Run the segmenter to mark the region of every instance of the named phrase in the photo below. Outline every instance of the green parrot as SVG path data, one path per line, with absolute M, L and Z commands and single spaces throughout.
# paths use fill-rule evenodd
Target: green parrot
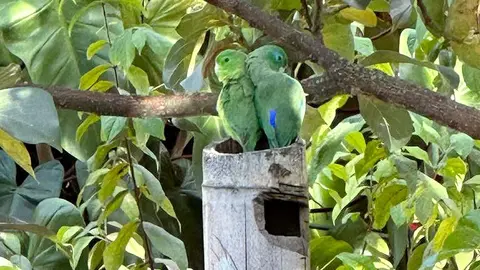
M 228 49 L 221 52 L 215 59 L 215 73 L 219 80 L 223 85 L 217 103 L 217 109 L 219 116 L 222 120 L 226 133 L 241 145 L 244 152 L 250 151 L 254 151 L 257 142 L 261 135 L 261 129 L 259 125 L 253 100 L 254 96 L 254 87 L 246 71 L 245 63 L 247 56 L 244 52 Z
M 297 139 L 304 118 L 306 107 L 306 98 L 301 84 L 295 79 L 283 72 L 287 65 L 287 55 L 283 49 L 274 45 L 265 45 L 249 53 L 247 60 L 247 71 L 255 87 L 254 101 L 260 125 L 268 139 L 270 148 L 276 148 L 288 146 Z

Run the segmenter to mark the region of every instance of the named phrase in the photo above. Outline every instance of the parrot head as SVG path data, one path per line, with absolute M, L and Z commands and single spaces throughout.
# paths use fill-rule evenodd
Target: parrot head
M 260 47 L 253 51 L 249 55 L 249 61 L 265 64 L 270 68 L 275 71 L 283 71 L 286 67 L 288 62 L 288 58 L 286 53 L 281 47 L 274 45 L 266 45 L 261 47 Z
M 218 78 L 222 83 L 228 80 L 237 79 L 242 76 L 245 72 L 245 62 L 247 55 L 243 52 L 231 49 L 228 49 L 223 51 L 216 57 L 215 62 L 215 73 Z

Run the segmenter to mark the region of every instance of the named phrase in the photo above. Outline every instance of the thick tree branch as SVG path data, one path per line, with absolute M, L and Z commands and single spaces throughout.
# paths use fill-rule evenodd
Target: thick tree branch
M 353 94 L 366 94 L 397 106 L 405 108 L 462 132 L 466 133 L 476 138 L 480 138 L 480 110 L 457 103 L 449 98 L 408 82 L 387 75 L 380 71 L 370 69 L 351 63 L 323 45 L 321 40 L 286 24 L 278 18 L 271 16 L 247 2 L 240 0 L 206 0 L 207 2 L 243 18 L 253 26 L 263 31 L 272 37 L 285 42 L 289 42 L 293 46 L 306 53 L 313 60 L 324 67 L 327 71 L 328 76 L 334 80 L 339 88 Z

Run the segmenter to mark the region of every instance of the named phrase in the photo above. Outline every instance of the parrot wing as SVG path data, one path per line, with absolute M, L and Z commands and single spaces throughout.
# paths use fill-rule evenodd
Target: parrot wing
M 306 107 L 306 102 L 303 88 L 299 82 L 285 73 L 277 72 L 272 72 L 270 75 L 265 77 L 260 82 L 256 83 L 255 96 L 255 104 L 257 108 L 257 115 L 260 121 L 262 127 L 269 141 L 270 147 L 274 148 L 287 146 L 293 142 L 297 137 L 301 127 L 305 113 Z

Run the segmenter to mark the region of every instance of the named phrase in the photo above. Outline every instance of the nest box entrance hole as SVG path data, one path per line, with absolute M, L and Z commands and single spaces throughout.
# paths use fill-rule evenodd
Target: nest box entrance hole
M 292 236 L 301 237 L 300 218 L 300 214 L 301 206 L 300 202 L 277 199 L 264 199 L 263 203 L 264 209 L 265 230 L 271 235 L 282 236 Z

